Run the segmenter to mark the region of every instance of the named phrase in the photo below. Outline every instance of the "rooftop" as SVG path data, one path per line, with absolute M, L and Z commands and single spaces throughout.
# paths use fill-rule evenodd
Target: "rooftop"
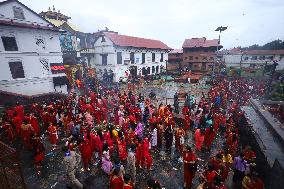
M 58 20 L 46 18 L 46 20 L 58 27 L 60 27 L 64 25 L 65 24 L 69 26 L 72 30 L 77 31 L 81 31 L 78 27 L 67 21 Z
M 183 49 L 174 49 L 168 53 L 172 54 L 182 54 L 183 53 Z
M 284 49 L 280 50 L 250 50 L 244 51 L 244 54 L 259 55 L 284 55 Z
M 157 49 L 170 50 L 171 48 L 169 47 L 164 43 L 159 40 L 148 39 L 144 38 L 129 36 L 125 35 L 121 35 L 117 33 L 113 32 L 103 32 L 105 36 L 109 38 L 115 45 L 125 47 L 133 47 L 144 48 Z
M 44 12 L 43 10 L 40 14 L 39 12 L 39 15 L 46 18 L 51 18 L 53 19 L 67 21 L 69 19 L 71 19 L 71 17 L 65 15 L 60 12 L 60 10 L 56 11 L 55 7 L 54 6 L 53 4 L 53 9 L 51 10 L 50 6 L 48 10 L 49 11 Z
M 196 38 L 186 39 L 185 40 L 182 47 L 185 48 L 191 48 L 206 47 L 204 48 L 209 47 L 214 47 L 221 46 L 220 44 L 219 46 L 218 39 L 216 39 L 208 40 L 204 37 L 200 38 Z
M 17 20 L 14 21 L 13 19 L 4 19 L 6 20 L 2 19 L 4 20 L 0 20 L 0 24 L 3 25 L 19 27 L 26 28 L 36 29 L 49 30 L 56 31 L 60 31 L 60 29 L 50 24 L 48 26 L 40 24 L 40 23 L 24 22 L 17 22 Z

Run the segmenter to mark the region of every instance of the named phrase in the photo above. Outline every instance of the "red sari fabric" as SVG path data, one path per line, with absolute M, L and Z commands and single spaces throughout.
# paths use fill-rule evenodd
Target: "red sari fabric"
M 15 112 L 17 112 L 17 116 L 21 117 L 23 120 L 24 116 L 24 107 L 21 105 L 19 105 L 15 107 Z
M 191 170 L 190 168 L 190 164 L 188 163 L 184 163 L 184 182 L 186 186 L 186 187 L 191 188 L 192 184 L 192 181 L 195 175 L 195 171 Z M 196 157 L 194 153 L 192 152 L 185 152 L 183 156 L 184 161 L 190 162 L 191 161 L 196 161 Z
M 120 160 L 123 161 L 127 159 L 127 155 L 126 142 L 124 141 L 121 142 L 120 140 L 117 141 L 118 145 L 118 151 Z
M 202 145 L 204 141 L 204 135 L 202 134 L 201 133 L 200 129 L 197 129 L 195 133 L 195 139 L 196 149 L 200 151 L 201 151 Z
M 124 184 L 124 185 L 123 189 L 133 189 L 133 185 L 131 184 Z
M 88 139 L 85 139 L 84 142 L 80 143 L 79 147 L 79 151 L 80 150 L 83 162 L 85 168 L 87 168 L 88 165 L 90 161 L 92 156 L 92 152 L 90 143 Z
M 110 189 L 123 189 L 123 187 L 124 183 L 122 178 L 118 176 L 112 175 L 110 177 Z
M 56 144 L 58 140 L 57 129 L 55 126 L 51 125 L 52 126 L 49 126 L 47 130 L 48 130 L 49 134 L 49 140 L 52 145 Z
M 28 120 L 32 127 L 33 127 L 35 134 L 37 134 L 39 137 L 40 133 L 40 130 L 37 118 L 34 116 L 30 116 L 29 118 L 28 116 Z

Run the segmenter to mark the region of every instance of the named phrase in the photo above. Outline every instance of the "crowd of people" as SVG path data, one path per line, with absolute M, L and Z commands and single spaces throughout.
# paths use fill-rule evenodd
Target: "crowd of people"
M 136 173 L 137 169 L 152 170 L 156 158 L 164 158 L 160 152 L 164 150 L 166 157 L 170 157 L 173 152 L 173 145 L 175 151 L 179 156 L 184 165 L 184 175 L 183 184 L 184 188 L 193 188 L 193 179 L 199 177 L 199 189 L 224 189 L 231 186 L 229 173 L 233 170 L 232 186 L 236 189 L 264 189 L 263 183 L 255 169 L 255 152 L 249 146 L 243 147 L 239 144 L 238 126 L 235 121 L 242 113 L 238 106 L 247 104 L 249 98 L 264 95 L 265 83 L 251 80 L 241 79 L 228 80 L 222 79 L 215 81 L 208 93 L 196 97 L 188 92 L 182 109 L 174 111 L 171 105 L 166 105 L 158 101 L 155 94 L 148 95 L 139 94 L 132 90 L 106 89 L 101 87 L 96 90 L 87 90 L 82 94 L 76 90 L 71 91 L 67 98 L 43 103 L 34 103 L 25 107 L 17 103 L 15 107 L 6 108 L 1 118 L 1 127 L 9 141 L 12 142 L 18 138 L 22 140 L 25 148 L 34 151 L 34 165 L 39 171 L 46 155 L 43 134 L 47 134 L 49 142 L 53 149 L 62 148 L 64 156 L 63 162 L 65 166 L 68 183 L 67 188 L 84 188 L 84 184 L 76 178 L 76 173 L 82 166 L 82 171 L 89 172 L 94 164 L 99 166 L 105 174 L 109 176 L 109 184 L 111 189 L 124 189 L 139 188 L 137 184 L 139 180 Z M 198 174 L 199 155 L 212 149 L 218 133 L 223 137 L 224 143 L 217 154 L 212 154 L 206 163 L 205 169 Z M 154 178 L 150 178 L 147 182 L 148 189 L 155 189 L 162 188 L 163 183 Z M 189 145 L 189 133 L 193 134 L 194 146 Z M 180 112 L 183 120 L 178 122 L 174 115 Z

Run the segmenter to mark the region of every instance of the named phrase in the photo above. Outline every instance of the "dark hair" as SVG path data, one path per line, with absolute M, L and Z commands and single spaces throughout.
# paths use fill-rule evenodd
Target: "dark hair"
M 124 182 L 128 184 L 131 180 L 131 176 L 129 174 L 125 174 L 124 177 Z
M 191 147 L 189 145 L 185 145 L 187 146 L 185 147 L 187 151 L 192 151 Z
M 218 176 L 215 176 L 214 180 L 214 184 L 217 186 L 221 186 L 222 184 L 222 180 L 221 176 L 217 175 Z
M 219 152 L 216 156 L 216 158 L 221 159 L 222 159 L 223 155 L 220 153 Z
M 114 176 L 115 175 L 118 175 L 120 170 L 120 169 L 115 168 L 113 171 Z
M 65 153 L 69 150 L 67 146 L 63 146 L 62 149 L 63 152 Z
M 153 180 L 152 178 L 147 181 L 147 186 L 153 189 L 161 189 L 161 186 L 159 182 L 154 179 Z

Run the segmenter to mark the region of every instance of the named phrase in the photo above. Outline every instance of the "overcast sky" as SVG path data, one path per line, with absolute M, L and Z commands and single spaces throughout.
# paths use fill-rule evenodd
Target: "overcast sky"
M 76 25 L 84 32 L 94 32 L 105 27 L 118 32 L 122 34 L 161 40 L 169 46 L 173 48 L 181 48 L 183 42 L 185 38 L 200 37 L 205 37 L 209 39 L 218 38 L 218 33 L 214 30 L 219 26 L 228 26 L 228 28 L 221 36 L 221 44 L 226 48 L 230 48 L 238 46 L 246 46 L 254 44 L 263 44 L 275 39 L 284 39 L 284 0 L 19 0 L 23 3 L 37 12 L 45 11 L 54 5 L 56 9 L 71 17 L 71 22 Z

